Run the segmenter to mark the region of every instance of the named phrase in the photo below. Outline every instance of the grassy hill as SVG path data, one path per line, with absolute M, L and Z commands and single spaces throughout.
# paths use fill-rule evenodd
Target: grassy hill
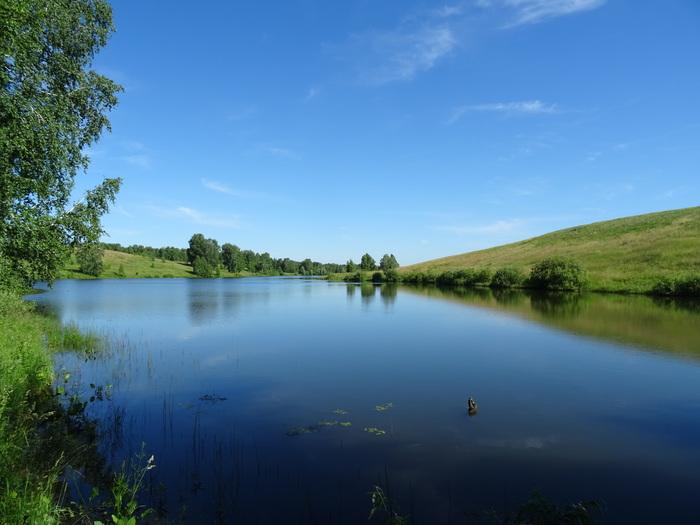
M 592 290 L 610 291 L 647 292 L 661 277 L 674 277 L 700 273 L 700 207 L 694 207 L 629 217 L 569 228 L 522 241 L 478 251 L 442 258 L 400 268 L 400 274 L 415 271 L 440 273 L 445 271 L 469 268 L 496 270 L 507 265 L 518 267 L 527 273 L 536 262 L 555 255 L 563 255 L 580 261 L 590 273 Z
M 163 278 L 184 277 L 193 278 L 194 274 L 190 265 L 186 263 L 157 259 L 110 250 L 105 250 L 103 257 L 104 268 L 100 278 Z M 88 278 L 78 271 L 78 265 L 73 258 L 62 274 L 62 278 Z M 246 272 L 239 274 L 233 274 L 221 269 L 221 277 L 236 277 L 252 275 Z

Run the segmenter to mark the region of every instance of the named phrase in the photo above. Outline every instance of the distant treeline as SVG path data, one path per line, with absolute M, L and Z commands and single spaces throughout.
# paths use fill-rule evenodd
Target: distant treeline
M 344 264 L 332 263 L 320 263 L 309 258 L 299 261 L 288 258 L 272 258 L 268 252 L 260 253 L 249 250 L 243 250 L 234 244 L 226 243 L 220 246 L 215 239 L 207 239 L 201 234 L 196 234 L 191 237 L 188 248 L 179 248 L 170 246 L 158 248 L 140 245 L 123 246 L 117 243 L 102 243 L 102 249 L 110 250 L 157 259 L 187 263 L 193 266 L 196 275 L 203 277 L 217 276 L 220 265 L 232 273 L 248 272 L 261 275 L 326 275 L 358 270 L 393 269 L 398 268 L 398 263 L 393 255 L 383 255 L 378 268 L 370 254 L 363 254 L 359 267 L 351 260 Z

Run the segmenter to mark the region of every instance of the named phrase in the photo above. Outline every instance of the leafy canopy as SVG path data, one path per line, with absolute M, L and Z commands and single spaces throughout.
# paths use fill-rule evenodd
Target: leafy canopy
M 6 280 L 8 275 L 29 284 L 38 280 L 55 281 L 73 247 L 81 243 L 96 243 L 103 232 L 100 221 L 119 189 L 122 179 L 106 179 L 76 202 L 72 198 L 76 174 L 88 168 L 89 160 L 85 152 L 110 126 L 105 113 L 117 104 L 116 94 L 123 89 L 109 79 L 91 70 L 93 57 L 106 43 L 113 29 L 111 6 L 104 0 L 3 0 L 0 4 L 0 187 L 0 274 Z

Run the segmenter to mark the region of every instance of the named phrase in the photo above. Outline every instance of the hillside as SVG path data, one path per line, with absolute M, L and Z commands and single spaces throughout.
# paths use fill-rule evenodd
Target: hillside
M 560 255 L 571 257 L 581 261 L 590 274 L 593 290 L 642 292 L 649 290 L 659 278 L 700 273 L 700 207 L 689 208 L 648 214 L 589 224 L 561 230 L 526 240 L 482 250 L 433 260 L 400 268 L 400 274 L 416 271 L 441 273 L 445 271 L 469 268 L 489 268 L 495 270 L 507 265 L 518 267 L 527 273 L 534 263 L 551 256 Z
M 153 278 L 194 277 L 191 266 L 186 263 L 157 259 L 110 250 L 104 250 L 103 261 L 104 268 L 100 278 Z M 62 274 L 62 278 L 87 278 L 78 271 L 78 265 L 73 259 Z M 221 277 L 233 277 L 251 275 L 247 272 L 241 274 L 233 274 L 221 269 Z

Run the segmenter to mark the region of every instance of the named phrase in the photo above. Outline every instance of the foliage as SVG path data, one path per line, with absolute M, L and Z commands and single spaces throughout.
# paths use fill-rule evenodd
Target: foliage
M 587 275 L 583 266 L 580 262 L 573 259 L 562 256 L 555 256 L 542 260 L 533 266 L 529 279 L 529 286 L 533 288 L 557 291 L 579 291 L 585 289 L 588 281 Z
M 490 283 L 490 287 L 495 288 L 510 288 L 519 286 L 524 282 L 525 277 L 521 269 L 513 266 L 505 266 L 496 271 L 493 276 Z
M 523 524 L 544 525 L 593 525 L 599 522 L 593 518 L 592 513 L 602 513 L 602 506 L 596 501 L 580 502 L 557 505 L 548 501 L 539 490 L 535 490 L 530 498 L 519 507 L 515 514 L 502 520 L 503 525 L 519 525 Z
M 651 292 L 653 295 L 691 297 L 700 297 L 700 274 L 696 275 L 690 275 L 686 277 L 665 277 L 658 280 L 652 288 Z
M 43 463 L 34 459 L 38 447 L 33 446 L 38 420 L 48 412 L 44 405 L 51 399 L 49 386 L 53 378 L 52 360 L 44 346 L 43 335 L 56 327 L 50 320 L 37 314 L 32 304 L 23 301 L 13 293 L 0 289 L 0 456 L 0 520 L 4 523 L 28 523 L 59 524 L 60 513 L 53 501 L 53 485 L 57 472 L 55 460 Z
M 398 508 L 395 502 L 390 498 L 387 495 L 381 487 L 375 485 L 373 489 L 369 494 L 371 497 L 371 507 L 369 517 L 369 521 L 377 514 L 382 517 L 383 522 L 389 525 L 406 525 L 410 524 L 409 518 L 398 515 Z
M 349 259 L 346 264 L 346 271 L 349 273 L 356 272 L 358 268 L 356 264 L 351 260 L 353 259 Z
M 193 235 L 190 239 L 187 253 L 188 263 L 194 266 L 194 264 L 198 258 L 203 258 L 212 269 L 218 267 L 220 260 L 220 249 L 217 241 L 213 239 L 207 239 L 200 233 Z M 195 270 L 195 274 L 199 275 Z
M 385 272 L 398 268 L 399 264 L 393 254 L 390 255 L 386 254 L 380 259 L 379 269 Z
M 154 456 L 143 462 L 146 455 L 144 451 L 146 443 L 142 443 L 141 451 L 137 455 L 137 461 L 133 461 L 128 469 L 125 461 L 123 461 L 119 472 L 115 473 L 111 489 L 112 498 L 108 502 L 111 507 L 111 522 L 115 525 L 136 525 L 137 518 L 142 519 L 153 513 L 153 509 L 141 507 L 136 500 L 137 495 L 144 486 L 144 479 L 147 472 L 155 467 Z M 106 525 L 99 521 L 95 521 L 94 525 Z M 93 498 L 98 494 L 93 490 Z
M 361 258 L 360 269 L 367 271 L 372 271 L 376 269 L 376 264 L 374 259 L 366 252 Z
M 0 258 L 5 271 L 10 271 L 23 281 L 30 284 L 38 280 L 54 281 L 68 258 L 72 245 L 86 241 L 95 243 L 103 232 L 99 221 L 120 188 L 121 179 L 108 179 L 88 192 L 77 202 L 71 203 L 76 174 L 87 169 L 89 160 L 85 152 L 110 125 L 105 113 L 114 107 L 121 87 L 90 69 L 94 55 L 105 45 L 113 29 L 111 7 L 103 0 L 16 0 L 10 6 L 3 2 L 0 30 L 0 51 L 3 59 L 0 68 L 0 229 Z
M 79 265 L 80 272 L 94 277 L 99 277 L 103 270 L 102 256 L 104 251 L 99 243 L 82 243 L 76 250 L 76 258 Z
M 215 271 L 209 263 L 205 258 L 201 256 L 197 256 L 193 263 L 193 270 L 195 275 L 199 277 L 206 278 L 210 278 L 215 277 Z
M 222 247 L 221 254 L 222 262 L 225 268 L 230 272 L 234 273 L 243 270 L 243 262 L 240 248 L 237 246 L 230 243 L 225 243 Z

